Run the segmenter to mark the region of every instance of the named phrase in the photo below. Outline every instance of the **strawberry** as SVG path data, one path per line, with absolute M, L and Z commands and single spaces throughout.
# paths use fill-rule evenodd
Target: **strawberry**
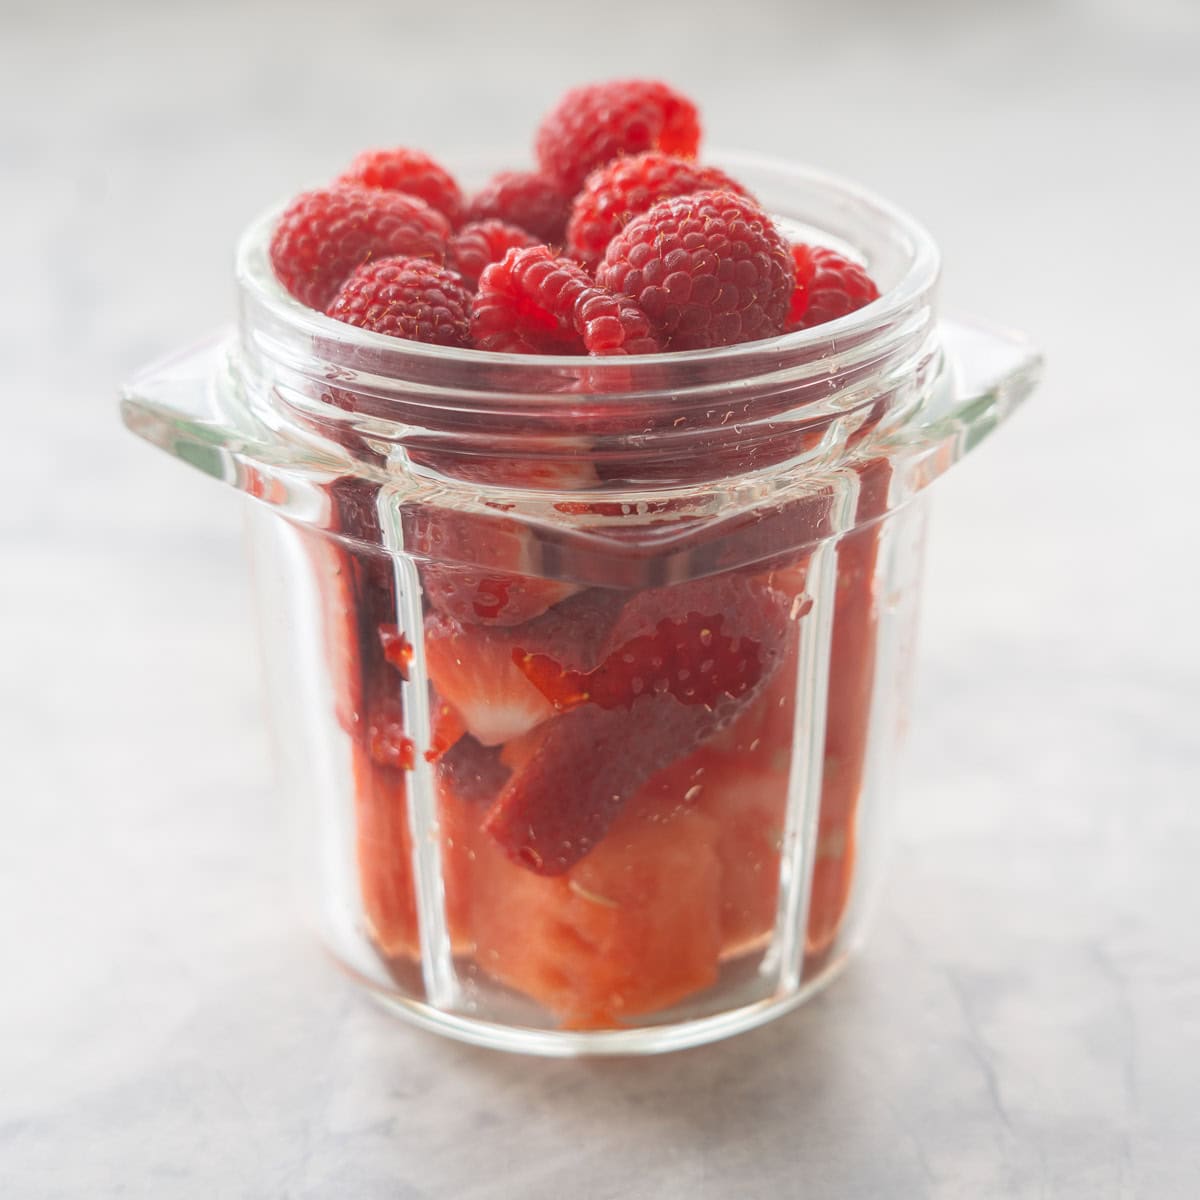
M 413 770 L 415 752 L 412 740 L 406 735 L 402 707 L 399 698 L 389 696 L 375 701 L 370 707 L 365 719 L 365 744 L 372 761 L 380 766 Z
M 670 695 L 648 696 L 625 708 L 606 709 L 585 705 L 546 724 L 533 748 L 488 812 L 482 826 L 515 862 L 540 875 L 560 875 L 594 849 L 628 800 L 649 778 L 712 731 L 717 719 L 711 709 L 681 704 Z
M 426 504 L 404 512 L 406 547 L 426 560 L 420 568 L 426 597 L 434 608 L 460 622 L 512 627 L 537 617 L 578 590 L 573 584 L 539 577 L 538 550 L 527 522 L 504 516 L 500 504 L 493 504 L 493 511 L 475 512 Z M 453 479 L 486 488 L 507 487 L 558 493 L 589 488 L 597 482 L 595 468 L 586 458 L 536 459 L 467 457 L 424 451 L 412 455 L 419 465 Z
M 519 644 L 532 646 L 582 670 L 590 667 L 615 615 L 616 602 L 612 594 L 593 589 L 572 597 L 543 615 L 515 629 L 489 628 L 461 622 L 443 612 L 431 611 L 425 622 L 425 654 L 430 677 L 439 695 L 456 709 L 467 731 L 485 746 L 497 745 L 528 732 L 554 714 L 554 706 L 529 680 L 513 659 Z
M 431 604 L 441 612 L 462 622 L 504 627 L 522 624 L 539 616 L 575 592 L 575 586 L 557 581 L 500 573 L 490 574 L 471 567 L 445 563 L 427 563 L 422 570 L 424 590 Z
M 457 710 L 450 704 L 434 695 L 431 704 L 431 723 L 430 746 L 425 753 L 426 759 L 431 762 L 439 761 L 459 744 L 466 733 L 466 726 Z
M 685 706 L 700 705 L 713 709 L 725 698 L 739 699 L 758 684 L 767 668 L 767 656 L 775 654 L 778 634 L 765 645 L 760 637 L 780 612 L 780 597 L 764 586 L 752 597 L 753 583 L 741 576 L 727 576 L 638 593 L 626 606 L 611 633 L 604 660 L 589 672 L 570 670 L 546 653 L 522 653 L 516 665 L 561 712 L 589 703 L 602 708 L 630 707 L 639 696 L 669 694 Z
M 515 666 L 565 715 L 547 725 L 486 816 L 484 826 L 514 861 L 541 875 L 561 874 L 591 851 L 629 799 L 650 778 L 731 721 L 753 699 L 781 660 L 789 612 L 783 595 L 749 576 L 730 575 L 640 592 L 626 604 L 604 642 L 602 661 L 590 670 L 565 664 L 551 651 L 529 650 L 524 628 L 516 633 Z
M 468 734 L 439 760 L 437 776 L 440 791 L 452 793 L 455 799 L 464 805 L 473 807 L 493 800 L 511 773 L 502 760 L 501 752 L 496 747 L 485 747 Z
M 413 647 L 401 630 L 394 624 L 386 623 L 380 625 L 378 629 L 379 640 L 385 660 L 397 668 L 403 679 L 408 680 L 413 654 Z

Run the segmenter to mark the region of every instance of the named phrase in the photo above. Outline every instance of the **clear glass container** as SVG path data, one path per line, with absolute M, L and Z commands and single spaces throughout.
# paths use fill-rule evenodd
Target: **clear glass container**
M 869 307 L 813 330 L 720 350 L 616 359 L 495 355 L 402 342 L 340 324 L 295 303 L 274 280 L 265 251 L 274 213 L 252 226 L 238 251 L 238 328 L 143 373 L 124 394 L 124 420 L 140 436 L 246 493 L 269 696 L 284 797 L 300 834 L 300 890 L 333 954 L 378 998 L 417 1023 L 481 1045 L 555 1055 L 657 1052 L 740 1032 L 794 1006 L 833 977 L 861 937 L 884 848 L 912 661 L 928 485 L 1001 422 L 1032 389 L 1040 360 L 1020 337 L 936 319 L 937 250 L 915 222 L 852 185 L 788 165 L 730 156 L 717 160 L 746 183 L 788 231 L 860 256 L 884 293 Z

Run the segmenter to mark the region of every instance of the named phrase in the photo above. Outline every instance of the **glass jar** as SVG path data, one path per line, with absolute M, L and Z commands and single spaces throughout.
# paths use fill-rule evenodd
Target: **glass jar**
M 1032 390 L 1039 358 L 1020 338 L 936 320 L 937 250 L 911 219 L 852 185 L 779 163 L 733 157 L 720 162 L 761 199 L 788 232 L 859 256 L 880 286 L 882 299 L 834 323 L 765 341 L 709 351 L 615 359 L 497 355 L 410 343 L 364 332 L 301 307 L 275 281 L 265 253 L 275 213 L 252 226 L 238 251 L 239 327 L 146 372 L 124 394 L 124 421 L 140 436 L 246 493 L 269 694 L 284 797 L 301 835 L 300 888 L 334 954 L 376 997 L 418 1023 L 477 1044 L 547 1054 L 641 1053 L 689 1046 L 746 1029 L 795 1006 L 834 976 L 861 937 L 884 846 L 913 655 L 927 486 L 987 434 Z

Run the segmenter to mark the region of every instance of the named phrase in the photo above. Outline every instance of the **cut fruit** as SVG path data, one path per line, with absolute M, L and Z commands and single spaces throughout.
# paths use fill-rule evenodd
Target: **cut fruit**
M 431 698 L 431 723 L 430 746 L 424 755 L 428 761 L 436 762 L 457 745 L 466 733 L 466 727 L 460 715 L 452 705 L 433 694 Z
M 860 467 L 861 487 L 856 515 L 857 529 L 839 542 L 837 588 L 831 648 L 826 730 L 824 777 L 806 942 L 809 955 L 820 956 L 832 947 L 846 914 L 854 881 L 857 812 L 865 771 L 875 670 L 875 650 L 878 614 L 874 586 L 881 530 L 878 518 L 886 509 L 890 464 L 879 458 Z
M 355 597 L 353 556 L 334 539 L 304 530 L 296 529 L 302 540 L 319 588 L 320 614 L 330 686 L 338 724 L 350 734 L 358 725 L 363 708 L 362 664 Z
M 539 576 L 541 565 L 533 534 L 526 523 L 503 515 L 506 506 L 496 503 L 493 511 L 479 512 L 425 505 L 402 512 L 407 550 L 424 559 L 420 570 L 427 599 L 437 610 L 463 622 L 508 627 L 532 620 L 580 589 L 571 583 Z M 487 489 L 499 486 L 567 494 L 594 486 L 598 479 L 594 467 L 584 458 L 510 459 L 459 456 L 423 450 L 412 454 L 413 462 L 438 474 Z
M 730 575 L 636 593 L 624 606 L 605 642 L 601 664 L 590 670 L 569 667 L 555 651 L 541 650 L 523 636 L 517 659 L 523 669 L 565 714 L 550 723 L 489 812 L 484 827 L 512 859 L 538 874 L 560 874 L 593 850 L 625 803 L 652 777 L 732 721 L 770 679 L 781 659 L 789 625 L 786 598 L 762 581 L 746 575 Z
M 379 766 L 356 746 L 354 753 L 356 801 L 357 856 L 364 916 L 370 938 L 385 958 L 418 958 L 420 950 L 407 796 L 407 772 Z M 493 795 L 507 774 L 494 753 L 465 738 L 440 761 L 438 814 L 447 928 L 455 954 L 471 950 L 469 895 L 482 801 Z
M 425 653 L 430 678 L 438 693 L 455 708 L 468 732 L 485 745 L 497 745 L 522 734 L 554 714 L 551 704 L 533 688 L 512 662 L 512 646 L 502 630 L 488 630 L 464 624 L 438 612 L 431 612 L 425 621 Z
M 780 664 L 768 682 L 730 725 L 715 735 L 707 745 L 710 750 L 723 757 L 728 768 L 787 775 L 790 769 L 795 733 L 795 716 L 800 644 L 804 623 L 811 609 L 811 600 L 805 590 L 807 562 L 806 558 L 790 567 L 769 572 L 763 578 L 764 582 L 782 597 L 790 624 L 783 634 Z
M 482 840 L 471 868 L 471 918 L 477 964 L 490 976 L 538 1001 L 571 1029 L 610 1028 L 642 1013 L 663 1009 L 712 984 L 716 979 L 720 946 L 718 832 L 715 823 L 698 811 L 683 809 L 664 819 L 657 804 L 645 805 L 631 803 L 600 847 L 566 874 L 549 879 L 514 866 L 495 845 Z
M 384 956 L 417 955 L 419 947 L 406 796 L 408 770 L 413 764 L 413 745 L 405 733 L 401 698 L 403 679 L 397 671 L 406 642 L 393 625 L 396 607 L 392 570 L 381 556 L 352 550 L 334 538 L 315 535 L 309 538 L 310 552 L 319 564 L 327 658 L 337 719 L 350 738 L 356 845 L 361 902 L 368 934 Z M 348 478 L 335 481 L 332 492 L 341 532 L 364 543 L 379 541 L 373 493 L 366 482 Z
M 513 861 L 538 875 L 560 875 L 600 845 L 620 810 L 652 776 L 698 744 L 720 722 L 720 715 L 702 706 L 685 706 L 669 695 L 644 697 L 630 708 L 604 709 L 585 705 L 546 724 L 534 749 L 516 771 L 488 813 L 483 826 Z
M 446 563 L 426 563 L 421 571 L 424 590 L 431 604 L 441 612 L 461 622 L 505 627 L 522 624 L 539 616 L 577 591 L 575 586 L 557 581 L 500 573 L 490 574 L 471 567 Z
M 430 678 L 441 697 L 456 709 L 467 730 L 484 745 L 497 745 L 524 734 L 554 714 L 553 704 L 527 679 L 514 661 L 514 650 L 528 645 L 584 670 L 594 665 L 598 649 L 615 619 L 618 602 L 617 594 L 594 589 L 575 595 L 543 615 L 514 629 L 466 624 L 438 611 L 430 612 L 425 623 L 425 655 Z
M 357 858 L 364 915 L 371 939 L 385 957 L 416 956 L 419 951 L 418 926 L 412 876 L 412 845 L 408 819 L 405 770 L 378 765 L 362 747 L 353 748 Z
M 604 659 L 591 671 L 572 670 L 548 654 L 525 651 L 517 660 L 523 672 L 561 712 L 587 704 L 607 709 L 630 707 L 639 697 L 670 695 L 682 705 L 715 708 L 727 700 L 741 698 L 757 686 L 778 654 L 776 644 L 783 629 L 781 598 L 766 586 L 754 584 L 744 576 L 730 576 L 637 593 L 625 607 L 607 643 Z
M 674 791 L 714 822 L 718 831 L 716 847 L 721 870 L 720 897 L 721 954 L 723 958 L 735 957 L 764 943 L 775 929 L 779 892 L 781 852 L 787 811 L 788 774 L 751 769 L 704 748 L 657 779 L 652 788 L 670 774 Z

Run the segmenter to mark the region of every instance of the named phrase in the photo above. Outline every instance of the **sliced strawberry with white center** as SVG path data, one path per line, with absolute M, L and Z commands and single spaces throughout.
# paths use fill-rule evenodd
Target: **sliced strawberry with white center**
M 781 595 L 764 584 L 742 575 L 729 575 L 639 592 L 624 607 L 607 640 L 602 661 L 591 671 L 573 670 L 550 653 L 527 651 L 518 662 L 523 672 L 558 709 L 566 711 L 587 703 L 606 709 L 630 707 L 639 697 L 669 694 L 685 706 L 703 705 L 711 709 L 727 699 L 738 699 L 754 689 L 778 657 L 786 623 Z
M 640 592 L 626 604 L 604 643 L 604 656 L 595 668 L 571 667 L 549 651 L 523 646 L 517 662 L 542 696 L 565 714 L 542 728 L 514 761 L 515 772 L 486 816 L 484 826 L 513 860 L 539 874 L 560 875 L 592 850 L 626 803 L 647 780 L 733 720 L 754 699 L 783 658 L 789 621 L 788 598 L 759 579 L 740 574 Z
M 496 745 L 522 735 L 555 714 L 554 704 L 530 681 L 516 663 L 514 651 L 529 646 L 581 671 L 594 666 L 618 610 L 618 595 L 594 589 L 572 597 L 540 617 L 514 629 L 467 624 L 438 611 L 431 612 L 425 622 L 425 655 L 430 677 L 440 697 L 453 706 L 468 731 L 484 745 Z

